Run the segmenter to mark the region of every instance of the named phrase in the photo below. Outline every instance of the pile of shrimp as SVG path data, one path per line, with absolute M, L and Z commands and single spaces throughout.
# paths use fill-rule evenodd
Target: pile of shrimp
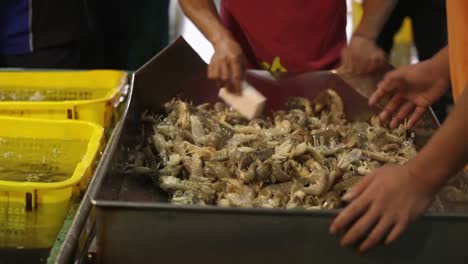
M 274 208 L 333 209 L 342 206 L 342 196 L 365 175 L 386 164 L 403 164 L 416 155 L 416 149 L 411 135 L 403 125 L 395 129 L 388 129 L 375 115 L 366 121 L 348 122 L 345 117 L 342 99 L 333 90 L 327 90 L 311 101 L 305 98 L 295 97 L 289 99 L 284 110 L 274 112 L 271 116 L 260 119 L 248 120 L 222 103 L 194 105 L 179 99 L 174 99 L 165 104 L 166 115 L 158 115 L 145 112 L 142 116 L 145 138 L 144 143 L 139 145 L 127 164 L 127 173 L 149 175 L 159 187 L 168 193 L 169 201 L 176 204 L 215 205 L 226 207 L 256 208 Z

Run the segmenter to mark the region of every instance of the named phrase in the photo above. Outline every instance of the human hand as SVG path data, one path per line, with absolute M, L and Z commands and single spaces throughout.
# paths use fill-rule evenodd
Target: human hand
M 444 94 L 449 86 L 449 80 L 443 77 L 433 69 L 431 60 L 412 65 L 402 67 L 387 74 L 379 84 L 377 89 L 370 98 L 369 105 L 376 105 L 385 95 L 392 94 L 392 98 L 387 104 L 385 108 L 380 114 L 380 118 L 385 121 L 393 116 L 390 127 L 394 128 L 403 120 L 413 112 L 408 122 L 408 127 L 412 127 L 421 117 L 428 107 Z M 394 115 L 398 109 L 398 114 Z
M 240 94 L 241 90 L 241 82 L 243 78 L 245 70 L 244 55 L 241 48 L 238 43 L 229 37 L 225 37 L 213 43 L 215 52 L 208 67 L 208 78 L 218 81 L 222 87 L 226 87 L 231 93 Z
M 373 40 L 359 35 L 352 36 L 352 38 L 348 46 L 342 50 L 342 65 L 341 70 L 348 72 L 359 74 L 364 74 L 372 72 L 378 69 L 385 63 L 386 59 L 386 55 L 384 51 L 377 46 Z
M 354 243 L 368 234 L 364 241 L 359 247 L 359 251 L 363 252 L 374 246 L 384 238 L 386 246 L 396 240 L 412 221 L 425 212 L 430 205 L 434 197 L 436 188 L 419 177 L 414 175 L 408 165 L 396 165 L 383 167 L 366 176 L 352 188 L 350 192 L 345 195 L 344 199 L 351 203 L 335 218 L 330 228 L 330 232 L 334 234 L 344 232 L 341 241 L 341 246 L 348 246 Z

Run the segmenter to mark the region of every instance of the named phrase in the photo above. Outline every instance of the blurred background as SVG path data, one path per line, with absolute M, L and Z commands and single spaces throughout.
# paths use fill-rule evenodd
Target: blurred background
M 180 8 L 177 0 L 136 0 L 131 2 L 123 0 L 101 0 L 99 1 L 87 1 L 90 32 L 85 46 L 86 50 L 85 65 L 89 68 L 102 67 L 134 70 L 139 67 L 155 54 L 165 47 L 170 42 L 182 35 L 201 56 L 208 63 L 213 51 L 212 46 L 189 20 L 185 17 Z M 413 44 L 411 22 L 410 18 L 406 18 L 399 32 L 395 35 L 393 48 L 390 58 L 394 67 L 417 62 L 417 54 Z M 362 14 L 361 1 L 347 0 L 348 14 L 347 34 L 349 39 L 354 29 L 359 22 Z M 219 0 L 215 1 L 219 7 Z
M 180 35 L 184 36 L 187 41 L 192 45 L 206 62 L 208 62 L 213 52 L 212 46 L 203 36 L 198 30 L 183 14 L 178 4 L 178 0 L 172 0 L 170 3 L 170 40 L 173 40 Z M 392 65 L 397 66 L 405 65 L 410 63 L 414 63 L 418 61 L 417 52 L 413 44 L 411 20 L 409 17 L 404 19 L 403 24 L 395 36 L 393 49 L 390 57 Z M 347 35 L 349 40 L 355 27 L 359 24 L 362 14 L 362 0 L 346 0 L 348 9 L 348 14 Z M 217 0 L 218 7 L 220 1 Z

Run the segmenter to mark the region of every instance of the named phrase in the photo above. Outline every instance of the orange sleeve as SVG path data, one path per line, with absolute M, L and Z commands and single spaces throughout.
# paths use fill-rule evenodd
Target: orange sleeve
M 468 30 L 466 30 L 468 23 L 468 1 L 462 0 L 451 0 L 447 2 L 448 35 L 449 49 L 449 59 L 453 93 L 455 101 L 460 96 L 463 90 L 468 84 Z

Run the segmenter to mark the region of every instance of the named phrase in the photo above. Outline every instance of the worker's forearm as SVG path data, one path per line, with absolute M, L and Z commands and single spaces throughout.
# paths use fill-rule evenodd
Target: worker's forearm
M 414 175 L 420 176 L 422 183 L 428 184 L 434 191 L 445 183 L 448 178 L 464 167 L 468 162 L 468 90 L 466 88 L 460 99 L 447 119 L 439 130 L 434 135 L 425 147 L 421 151 L 414 160 L 409 162 L 410 169 Z
M 447 46 L 441 50 L 435 55 L 431 58 L 431 62 L 434 74 L 436 74 L 436 76 L 440 76 L 448 81 L 450 80 L 450 76 L 449 57 L 448 48 Z
M 215 6 L 212 0 L 179 0 L 179 3 L 186 16 L 193 22 L 209 41 L 214 45 L 219 40 L 230 36 L 230 34 L 225 28 L 222 24 L 220 20 Z
M 376 40 L 389 16 L 393 10 L 398 1 L 399 0 L 365 0 L 363 4 L 363 15 L 361 21 L 356 30 L 355 35 L 363 36 L 369 39 Z

